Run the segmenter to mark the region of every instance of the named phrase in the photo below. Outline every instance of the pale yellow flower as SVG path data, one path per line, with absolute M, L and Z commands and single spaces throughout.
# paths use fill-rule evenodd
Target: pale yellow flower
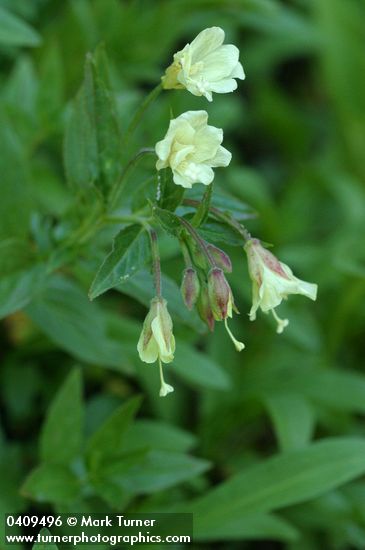
M 173 387 L 165 382 L 162 369 L 162 363 L 169 363 L 173 361 L 175 349 L 175 339 L 173 333 L 173 326 L 171 318 L 167 309 L 167 301 L 160 297 L 155 297 L 151 302 L 150 309 L 145 319 L 140 337 L 138 342 L 137 349 L 141 360 L 147 363 L 159 362 L 160 379 L 161 381 L 160 396 L 165 396 L 169 393 L 174 391 Z
M 204 96 L 212 102 L 212 92 L 221 93 L 228 93 L 234 91 L 237 87 L 236 79 L 244 79 L 245 75 L 239 59 L 239 49 L 233 45 L 223 45 L 225 34 L 221 27 L 211 27 L 200 32 L 194 40 L 180 51 L 174 54 L 174 61 L 168 68 L 162 80 L 164 89 L 185 88 L 195 96 Z
M 227 166 L 230 162 L 232 154 L 221 145 L 223 138 L 223 130 L 207 125 L 208 117 L 207 111 L 188 111 L 171 121 L 165 138 L 156 144 L 155 149 L 158 159 L 156 165 L 158 170 L 168 167 L 172 169 L 174 183 L 190 189 L 194 183 L 202 183 L 207 186 L 214 180 L 214 173 L 212 168 Z
M 152 300 L 150 309 L 145 319 L 137 347 L 139 355 L 141 360 L 147 363 L 153 363 L 159 358 L 164 363 L 169 363 L 173 361 L 175 349 L 175 341 L 172 330 L 173 326 L 171 318 L 167 309 L 167 302 L 162 298 L 157 297 Z
M 275 308 L 285 299 L 291 294 L 300 294 L 316 301 L 317 291 L 317 285 L 303 281 L 295 277 L 289 267 L 285 264 L 279 261 L 273 254 L 263 247 L 258 239 L 250 239 L 245 246 L 245 250 L 247 254 L 249 274 L 252 281 L 252 289 L 253 303 L 249 315 L 252 321 L 256 319 L 256 313 L 259 307 L 265 313 L 271 311 L 278 324 L 277 329 L 277 333 L 282 333 L 284 329 L 290 322 L 286 319 L 280 319 L 275 312 Z

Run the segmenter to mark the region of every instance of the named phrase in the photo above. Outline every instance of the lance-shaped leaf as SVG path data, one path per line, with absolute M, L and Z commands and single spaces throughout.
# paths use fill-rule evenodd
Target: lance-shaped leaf
M 91 300 L 99 296 L 108 290 L 126 281 L 144 266 L 150 258 L 150 248 L 147 235 L 144 229 L 139 225 L 135 224 L 124 228 L 120 231 L 114 239 L 112 249 L 103 262 L 96 275 L 89 292 L 89 296 Z
M 65 466 L 44 463 L 35 469 L 30 473 L 21 489 L 23 495 L 39 502 L 69 503 L 77 499 L 79 495 L 81 486 L 79 480 L 71 470 Z
M 141 398 L 137 397 L 130 400 L 117 409 L 114 413 L 91 437 L 88 446 L 87 453 L 89 464 L 92 469 L 97 469 L 104 460 L 107 461 L 112 457 L 119 456 L 123 449 L 126 433 L 132 422 L 141 404 Z
M 83 436 L 83 416 L 82 385 L 81 374 L 79 370 L 73 370 L 51 404 L 46 420 L 43 426 L 40 443 L 40 450 L 41 458 L 46 462 L 51 462 L 57 464 L 69 464 L 81 451 Z
M 0 43 L 12 46 L 25 46 L 32 47 L 40 45 L 41 41 L 40 35 L 24 21 L 4 8 L 0 8 Z
M 224 522 L 239 514 L 242 518 L 253 513 L 264 513 L 276 510 L 286 506 L 302 502 L 319 496 L 365 473 L 365 439 L 357 438 L 332 438 L 315 443 L 303 449 L 283 453 L 253 466 L 218 486 L 193 503 L 192 510 L 195 515 L 196 529 L 201 532 L 205 532 L 218 522 Z
M 79 189 L 89 188 L 94 183 L 105 196 L 115 181 L 120 170 L 120 133 L 109 90 L 101 75 L 106 73 L 100 65 L 101 56 L 88 54 L 86 59 L 84 79 L 82 86 L 75 100 L 67 123 L 64 147 L 64 160 L 67 177 L 71 185 Z

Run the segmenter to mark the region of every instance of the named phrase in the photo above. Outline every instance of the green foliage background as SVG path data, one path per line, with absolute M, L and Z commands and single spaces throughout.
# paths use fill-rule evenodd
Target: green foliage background
M 365 264 L 365 108 L 364 3 L 360 0 L 176 0 L 172 1 L 62 0 L 0 0 L 0 183 L 1 443 L 0 512 L 194 511 L 197 548 L 286 548 L 290 550 L 365 548 L 365 376 L 364 372 Z M 250 287 L 243 249 L 227 245 L 227 238 L 216 233 L 212 240 L 229 251 L 235 268 L 229 279 L 242 315 L 231 324 L 247 348 L 237 355 L 221 325 L 209 336 L 197 317 L 184 309 L 177 290 L 183 266 L 176 243 L 169 235 L 161 238 L 164 293 L 174 320 L 177 345 L 176 362 L 166 368 L 168 381 L 173 381 L 175 393 L 162 400 L 158 396 L 157 367 L 140 363 L 135 347 L 151 293 L 148 267 L 91 303 L 86 296 L 96 271 L 109 249 L 115 225 L 96 233 L 92 217 L 103 193 L 120 171 L 127 156 L 115 136 L 122 133 L 145 94 L 155 86 L 174 52 L 208 26 L 224 27 L 229 42 L 238 45 L 247 77 L 235 94 L 217 95 L 209 106 L 210 122 L 225 129 L 225 146 L 234 153 L 230 167 L 216 172 L 215 191 L 229 191 L 240 210 L 257 214 L 246 222 L 252 233 L 275 246 L 274 252 L 299 276 L 320 286 L 316 304 L 295 296 L 279 309 L 292 322 L 283 335 L 276 335 L 272 319 L 261 314 L 255 323 L 249 323 Z M 165 92 L 147 113 L 128 152 L 153 144 L 165 134 L 170 114 L 209 107 L 204 99 L 180 92 Z M 84 77 L 85 55 L 99 47 L 94 57 L 100 80 L 112 90 L 98 89 L 95 117 L 84 130 L 86 140 L 99 131 L 94 161 L 82 156 L 74 129 L 76 114 L 82 112 L 82 96 L 71 105 Z M 138 209 L 153 188 L 151 157 L 129 178 L 124 194 Z M 80 193 L 85 181 L 96 176 L 100 187 Z M 102 111 L 110 100 L 115 118 Z

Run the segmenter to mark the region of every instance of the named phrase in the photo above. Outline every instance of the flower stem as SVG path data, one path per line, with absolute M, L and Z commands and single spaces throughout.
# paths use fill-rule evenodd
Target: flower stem
M 223 212 L 217 208 L 210 206 L 209 211 L 218 219 L 223 221 L 237 231 L 246 242 L 251 239 L 251 235 L 244 225 L 227 215 Z M 190 206 L 196 207 L 200 207 L 200 202 L 196 200 L 190 199 L 184 199 L 183 204 Z
M 162 82 L 152 89 L 152 90 L 146 97 L 143 101 L 134 115 L 125 133 L 123 141 L 124 145 L 127 145 L 132 135 L 139 124 L 145 112 L 149 106 L 158 96 L 162 90 Z
M 156 231 L 152 229 L 149 229 L 149 234 L 151 246 L 151 250 L 153 263 L 153 268 L 155 288 L 157 297 L 161 297 L 161 271 L 160 258 Z
M 196 242 L 207 259 L 209 264 L 213 267 L 216 267 L 216 263 L 214 259 L 210 253 L 208 247 L 207 247 L 205 242 L 200 236 L 193 226 L 185 219 L 181 217 L 180 216 L 180 221 L 184 226 Z

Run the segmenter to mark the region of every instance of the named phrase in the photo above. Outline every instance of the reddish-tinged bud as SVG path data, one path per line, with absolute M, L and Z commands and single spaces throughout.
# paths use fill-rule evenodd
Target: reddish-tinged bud
M 199 268 L 205 271 L 206 270 L 208 269 L 209 265 L 206 257 L 199 246 L 193 241 L 191 241 L 190 249 L 192 258 L 195 265 Z
M 181 291 L 184 302 L 187 308 L 190 310 L 192 309 L 198 298 L 200 290 L 200 285 L 198 275 L 195 269 L 190 267 L 185 269 L 183 273 L 183 277 L 181 287 Z
M 223 272 L 221 268 L 215 267 L 208 273 L 208 292 L 209 300 L 213 315 L 215 320 L 223 320 L 227 318 L 227 316 L 232 316 L 232 292 Z
M 213 313 L 209 302 L 208 289 L 205 283 L 201 289 L 197 303 L 197 309 L 200 317 L 208 326 L 209 330 L 213 332 L 215 323 Z
M 215 261 L 216 265 L 224 271 L 230 273 L 232 272 L 232 265 L 231 261 L 229 257 L 224 251 L 213 245 L 209 243 L 207 243 L 207 247 L 209 251 L 209 252 Z

